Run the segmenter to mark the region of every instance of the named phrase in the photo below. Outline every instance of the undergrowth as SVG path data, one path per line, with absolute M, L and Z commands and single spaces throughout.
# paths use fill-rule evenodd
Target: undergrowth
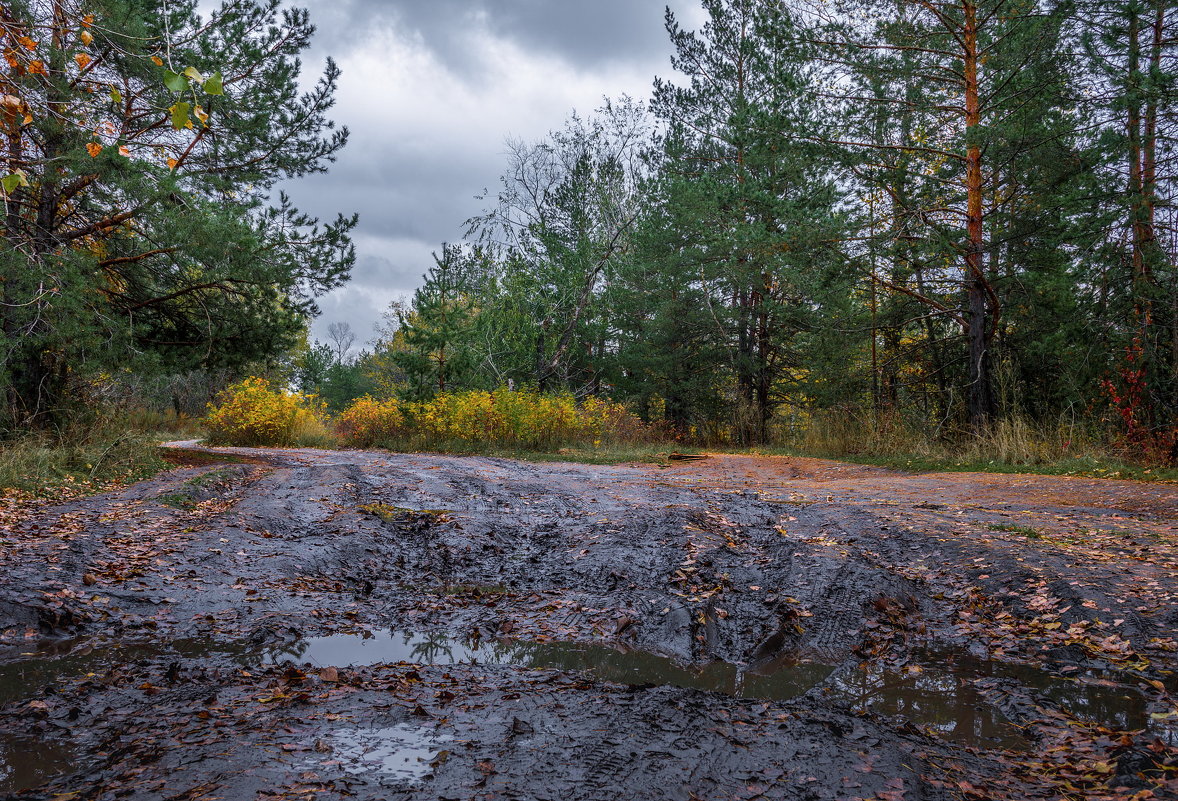
M 758 451 L 833 459 L 918 472 L 972 472 L 1021 473 L 1162 481 L 1178 481 L 1178 467 L 1168 467 L 1142 460 L 1141 455 L 1128 452 L 1099 431 L 1066 421 L 1050 427 L 1017 417 L 998 420 L 986 435 L 978 436 L 963 432 L 944 432 L 924 421 L 913 421 L 897 414 L 845 413 L 815 415 L 796 429 L 779 434 L 777 446 Z
M 620 404 L 591 397 L 579 403 L 572 395 L 502 388 L 491 392 L 483 391 L 447 392 L 425 402 L 411 403 L 365 397 L 356 401 L 340 415 L 335 428 L 344 444 L 355 447 L 381 446 L 403 450 L 473 451 L 498 451 L 547 452 L 575 446 L 599 448 L 629 446 L 658 439 L 655 431 Z
M 40 496 L 66 495 L 100 490 L 112 484 L 141 480 L 168 468 L 158 448 L 159 437 L 154 434 L 134 429 L 124 420 L 107 420 L 85 426 L 77 425 L 57 432 L 29 434 L 0 444 L 0 489 L 28 492 Z
M 262 378 L 250 377 L 226 389 L 210 407 L 205 420 L 210 444 L 250 447 L 296 446 L 301 447 L 331 447 L 336 443 L 325 421 L 325 406 L 314 397 L 287 391 Z
M 442 393 L 427 402 L 406 402 L 394 399 L 359 398 L 338 416 L 331 431 L 323 406 L 315 398 L 291 393 L 255 377 L 228 388 L 210 409 L 206 420 L 211 444 L 244 446 L 379 447 L 392 450 L 467 453 L 557 453 L 567 449 L 629 449 L 659 440 L 657 431 L 617 403 L 591 398 L 579 402 L 571 395 L 507 389 Z

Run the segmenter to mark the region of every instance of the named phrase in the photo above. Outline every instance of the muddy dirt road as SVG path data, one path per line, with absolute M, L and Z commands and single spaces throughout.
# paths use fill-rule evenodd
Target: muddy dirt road
M 1000 475 L 914 475 L 812 460 L 726 456 L 672 467 L 532 464 L 495 459 L 351 452 L 225 450 L 123 491 L 45 509 L 7 509 L 0 535 L 0 795 L 29 799 L 553 799 L 875 799 L 1178 798 L 1178 488 L 1159 484 Z

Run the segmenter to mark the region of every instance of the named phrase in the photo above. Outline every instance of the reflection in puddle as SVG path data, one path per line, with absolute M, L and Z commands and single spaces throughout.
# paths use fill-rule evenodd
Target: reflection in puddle
M 833 666 L 784 660 L 749 670 L 731 663 L 715 662 L 692 669 L 666 657 L 650 653 L 579 643 L 541 643 L 509 640 L 463 641 L 440 635 L 384 631 L 369 637 L 338 635 L 304 640 L 282 652 L 267 653 L 272 662 L 288 658 L 318 666 L 358 666 L 400 662 L 420 664 L 485 664 L 588 672 L 600 680 L 636 685 L 665 685 L 718 692 L 742 698 L 788 699 L 800 696 L 826 679 L 834 670 Z
M 71 640 L 47 640 L 30 647 L 0 650 L 0 660 L 12 659 L 16 661 L 0 661 L 0 705 L 40 693 L 46 686 L 92 673 L 102 675 L 123 666 L 146 660 L 173 657 L 179 661 L 219 654 L 239 656 L 250 652 L 247 645 L 193 639 L 120 644 L 95 647 L 83 641 Z
M 105 677 L 147 660 L 187 661 L 217 654 L 244 666 L 291 661 L 323 667 L 359 666 L 401 662 L 443 665 L 466 663 L 584 672 L 600 680 L 632 685 L 672 686 L 727 694 L 733 697 L 785 701 L 803 696 L 831 701 L 854 711 L 899 716 L 957 743 L 981 747 L 1028 748 L 1023 732 L 991 703 L 986 687 L 1009 680 L 1076 717 L 1122 731 L 1145 730 L 1171 744 L 1178 744 L 1178 726 L 1174 720 L 1152 720 L 1144 697 L 1132 686 L 1133 679 L 1114 672 L 1085 671 L 1067 679 L 1031 666 L 982 660 L 962 651 L 927 651 L 914 654 L 912 664 L 896 669 L 868 663 L 832 665 L 786 658 L 753 667 L 723 662 L 690 667 L 658 654 L 580 643 L 463 640 L 440 634 L 385 631 L 369 636 L 339 635 L 307 639 L 263 651 L 248 644 L 201 640 L 160 641 L 93 648 L 83 642 L 42 643 L 31 658 L 13 652 L 0 654 L 0 673 L 0 706 L 40 695 L 48 685 L 93 674 Z M 423 770 L 417 760 L 437 753 L 437 741 L 395 727 L 387 729 L 356 729 L 333 733 L 332 749 L 344 763 L 379 763 L 382 771 Z M 0 793 L 41 783 L 47 776 L 77 768 L 73 755 L 65 747 L 7 740 L 0 734 Z
M 8 737 L 0 734 L 0 796 L 5 796 L 38 786 L 55 776 L 71 772 L 76 764 L 76 755 L 66 745 L 44 741 L 35 741 L 23 738 Z
M 872 712 L 885 716 L 899 715 L 946 739 L 964 744 L 997 747 L 1019 750 L 1029 746 L 1020 729 L 984 698 L 972 681 L 972 676 L 954 674 L 922 666 L 914 669 L 887 670 L 875 665 L 858 665 L 838 672 L 821 690 L 822 696 L 841 701 L 857 712 Z
M 784 658 L 752 668 L 720 661 L 693 668 L 656 654 L 577 643 L 541 643 L 505 640 L 484 642 L 458 640 L 442 634 L 383 631 L 370 636 L 340 635 L 307 639 L 266 655 L 271 662 L 288 658 L 322 667 L 364 666 L 385 663 L 447 664 L 474 663 L 587 672 L 599 680 L 635 685 L 666 685 L 717 692 L 741 698 L 790 700 L 807 694 L 843 703 L 856 712 L 872 712 L 887 716 L 899 715 L 947 739 L 967 745 L 1021 749 L 1029 746 L 1021 730 L 988 701 L 978 682 L 989 678 L 1014 680 L 1078 718 L 1121 730 L 1147 730 L 1169 742 L 1178 741 L 1178 732 L 1150 719 L 1144 698 L 1136 690 L 1093 672 L 1066 679 L 1030 666 L 983 660 L 959 651 L 919 653 L 914 664 L 896 670 L 868 663 L 839 667 Z
M 338 761 L 342 770 L 354 774 L 376 773 L 403 781 L 416 781 L 427 777 L 444 753 L 442 746 L 454 738 L 427 733 L 411 725 L 403 724 L 389 727 L 344 729 L 333 731 L 330 736 L 331 761 Z
M 845 701 L 854 711 L 871 711 L 883 715 L 901 715 L 945 737 L 958 742 L 1005 742 L 1005 747 L 1013 747 L 1008 738 L 1020 730 L 993 708 L 982 691 L 987 679 L 1011 679 L 1077 718 L 1119 730 L 1145 730 L 1171 743 L 1178 742 L 1178 732 L 1150 718 L 1145 699 L 1136 690 L 1092 672 L 1070 679 L 1057 676 L 1031 666 L 984 660 L 962 652 L 925 652 L 917 654 L 913 664 L 898 670 L 887 670 L 877 665 L 864 664 L 838 671 L 822 688 L 823 696 Z

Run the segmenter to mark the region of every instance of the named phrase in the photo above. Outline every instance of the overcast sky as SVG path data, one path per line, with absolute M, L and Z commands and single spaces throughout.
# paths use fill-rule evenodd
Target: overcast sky
M 662 23 L 667 4 L 684 24 L 694 27 L 702 19 L 697 0 L 304 0 L 319 31 L 305 62 L 306 80 L 314 80 L 328 54 L 341 66 L 342 74 L 334 118 L 351 130 L 351 140 L 329 173 L 296 181 L 285 187 L 299 207 L 328 220 L 340 212 L 361 214 L 355 237 L 358 257 L 351 284 L 319 301 L 324 313 L 313 324 L 313 334 L 323 340 L 330 322 L 350 322 L 360 342 L 368 341 L 388 304 L 416 288 L 442 241 L 460 241 L 464 222 L 484 207 L 475 197 L 485 188 L 494 191 L 505 164 L 505 140 L 512 136 L 534 141 L 560 125 L 573 110 L 587 114 L 601 105 L 602 98 L 624 95 L 648 99 L 654 75 L 670 76 L 670 46 Z

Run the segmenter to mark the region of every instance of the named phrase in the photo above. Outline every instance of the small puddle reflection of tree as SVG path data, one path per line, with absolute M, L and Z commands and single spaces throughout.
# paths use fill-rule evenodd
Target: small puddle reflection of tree
M 828 686 L 832 695 L 841 696 L 855 711 L 870 711 L 883 715 L 900 715 L 953 741 L 980 746 L 994 745 L 1013 746 L 1025 745 L 1018 727 L 1007 719 L 981 695 L 968 678 L 940 671 L 914 666 L 899 670 L 890 670 L 877 665 L 864 665 L 855 670 L 836 674 Z

